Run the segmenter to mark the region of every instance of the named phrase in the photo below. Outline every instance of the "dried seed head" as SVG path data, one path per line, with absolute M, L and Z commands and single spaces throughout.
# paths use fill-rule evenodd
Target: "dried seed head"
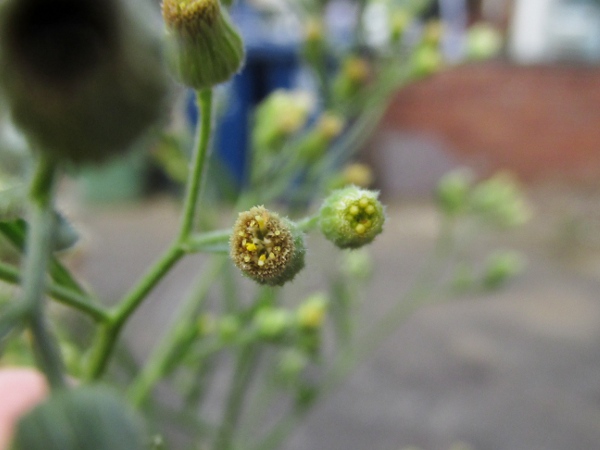
M 247 276 L 262 284 L 273 285 L 282 285 L 293 278 L 304 267 L 304 255 L 305 251 L 303 235 L 290 221 L 281 218 L 276 214 L 269 211 L 261 205 L 240 213 L 234 227 L 230 242 L 230 251 L 231 257 L 238 268 Z

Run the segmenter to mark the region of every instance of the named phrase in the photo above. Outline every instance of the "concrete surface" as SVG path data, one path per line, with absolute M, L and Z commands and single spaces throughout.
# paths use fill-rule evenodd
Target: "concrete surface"
M 425 450 L 448 450 L 459 441 L 472 450 L 600 450 L 600 252 L 594 243 L 597 225 L 593 212 L 600 209 L 595 196 L 585 199 L 553 194 L 554 202 L 543 192 L 534 194 L 539 215 L 526 229 L 501 236 L 478 239 L 469 254 L 477 259 L 496 247 L 521 249 L 530 263 L 527 271 L 504 289 L 490 294 L 471 294 L 423 307 L 410 316 L 380 349 L 359 367 L 343 386 L 314 410 L 288 443 L 286 450 L 399 450 L 412 445 Z M 176 231 L 177 209 L 172 202 L 162 200 L 111 208 L 86 208 L 76 211 L 76 219 L 86 230 L 86 244 L 79 263 L 82 273 L 105 299 L 116 299 L 167 244 Z M 400 204 L 390 206 L 386 232 L 373 243 L 376 273 L 363 307 L 364 323 L 370 322 L 401 300 L 432 247 L 438 221 L 431 204 Z M 157 289 L 125 332 L 139 354 L 144 355 L 174 310 L 183 289 L 204 264 L 203 257 L 193 257 L 183 263 Z M 309 267 L 331 264 L 331 251 L 309 250 Z M 321 282 L 318 271 L 302 275 L 298 285 L 317 287 Z

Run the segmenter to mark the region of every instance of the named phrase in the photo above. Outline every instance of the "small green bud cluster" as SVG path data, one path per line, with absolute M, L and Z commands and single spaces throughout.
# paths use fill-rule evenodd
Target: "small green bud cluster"
M 288 91 L 280 89 L 270 94 L 256 109 L 254 126 L 252 136 L 253 147 L 258 151 L 265 149 L 272 152 L 280 150 L 289 138 L 305 126 L 309 115 L 313 107 L 314 102 L 309 93 L 301 91 Z
M 453 171 L 442 177 L 437 187 L 436 196 L 440 209 L 449 216 L 457 216 L 461 214 L 470 214 L 482 218 L 488 223 L 504 228 L 517 226 L 526 222 L 530 216 L 530 211 L 518 185 L 515 179 L 507 173 L 499 173 L 486 180 L 474 184 L 471 175 L 463 171 Z
M 454 273 L 452 284 L 453 288 L 459 292 L 463 292 L 473 288 L 482 288 L 488 290 L 498 289 L 513 278 L 522 273 L 526 265 L 526 258 L 519 252 L 511 250 L 497 250 L 487 256 L 483 264 L 477 264 L 477 267 L 482 266 L 482 270 L 477 270 L 471 265 L 466 262 L 464 262 L 457 267 Z
M 399 43 L 402 39 L 409 25 L 413 18 L 407 10 L 403 8 L 398 8 L 391 12 L 389 19 L 390 39 L 392 43 Z
M 78 163 L 101 161 L 128 148 L 147 128 L 163 115 L 167 91 L 167 81 L 160 50 L 161 42 L 156 30 L 149 26 L 148 7 L 134 0 L 123 1 L 111 0 L 65 0 L 58 2 L 45 2 L 37 0 L 7 0 L 0 3 L 0 88 L 9 107 L 13 121 L 25 134 L 33 147 L 57 159 Z
M 362 189 L 355 186 L 351 186 L 334 192 L 324 201 L 319 214 L 319 220 L 320 228 L 326 238 L 341 248 L 358 248 L 373 241 L 377 235 L 381 233 L 385 220 L 385 215 L 383 206 L 378 199 L 378 192 Z
M 162 12 L 168 33 L 169 55 L 169 61 L 173 72 L 178 80 L 183 84 L 197 90 L 208 88 L 228 80 L 241 69 L 244 58 L 244 49 L 242 39 L 232 23 L 226 10 L 221 7 L 219 0 L 163 0 L 162 7 Z
M 261 284 L 280 286 L 293 279 L 304 266 L 305 245 L 303 233 L 290 221 L 280 217 L 262 206 L 252 207 L 249 211 L 240 213 L 234 226 L 230 242 L 230 254 L 233 261 L 242 273 Z
M 373 172 L 368 165 L 360 163 L 351 163 L 342 168 L 340 172 L 333 176 L 329 184 L 329 188 L 332 190 L 354 185 L 363 188 L 368 188 L 373 184 L 374 178 Z

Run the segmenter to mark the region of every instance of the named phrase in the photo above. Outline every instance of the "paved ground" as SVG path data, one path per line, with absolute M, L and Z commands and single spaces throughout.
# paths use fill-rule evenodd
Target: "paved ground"
M 358 368 L 345 385 L 319 406 L 289 442 L 286 450 L 399 450 L 412 445 L 425 450 L 447 450 L 458 441 L 475 450 L 600 450 L 600 252 L 597 245 L 596 198 L 553 193 L 549 202 L 547 193 L 536 193 L 539 216 L 525 230 L 495 240 L 480 239 L 471 254 L 477 256 L 496 246 L 518 248 L 528 256 L 529 270 L 502 291 L 484 295 L 472 294 L 422 308 L 409 317 L 380 350 Z M 117 298 L 165 246 L 176 229 L 177 210 L 170 202 L 155 201 L 135 206 L 85 209 L 75 213 L 87 231 L 86 249 L 81 256 L 81 269 L 104 298 Z M 387 231 L 373 246 L 377 270 L 365 309 L 365 322 L 384 313 L 401 299 L 432 246 L 437 220 L 430 204 L 402 204 L 391 207 Z M 188 260 L 162 284 L 126 332 L 140 353 L 144 353 L 174 309 L 173 302 L 181 295 L 181 284 L 203 266 L 202 257 Z M 328 254 L 309 253 L 315 264 L 328 264 Z M 300 282 L 317 285 L 320 279 L 307 276 Z

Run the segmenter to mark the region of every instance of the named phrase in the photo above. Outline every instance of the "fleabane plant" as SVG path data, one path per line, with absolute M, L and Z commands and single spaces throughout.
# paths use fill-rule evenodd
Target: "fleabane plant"
M 325 16 L 326 1 L 297 3 L 299 17 L 307 26 L 301 53 L 316 79 L 316 92 L 279 90 L 266 97 L 253 113 L 247 178 L 235 202 L 223 219 L 224 205 L 211 203 L 203 193 L 209 175 L 220 174 L 209 163 L 214 118 L 214 87 L 231 79 L 243 68 L 245 45 L 229 14 L 230 0 L 162 0 L 163 27 L 156 27 L 157 19 L 144 0 L 0 0 L 0 103 L 30 146 L 31 177 L 13 190 L 14 179 L 0 179 L 0 234 L 13 249 L 13 256 L 0 260 L 0 280 L 20 287 L 10 299 L 0 295 L 0 346 L 9 353 L 27 355 L 11 361 L 35 361 L 51 387 L 48 398 L 19 421 L 13 440 L 13 450 L 133 450 L 174 448 L 162 439 L 175 427 L 183 427 L 184 447 L 217 450 L 275 450 L 315 402 L 341 381 L 358 358 L 366 356 L 406 315 L 408 310 L 402 302 L 379 324 L 356 340 L 355 304 L 375 270 L 366 248 L 385 230 L 386 214 L 377 191 L 369 189 L 374 177 L 368 168 L 351 160 L 376 125 L 392 93 L 410 81 L 433 73 L 442 67 L 439 40 L 442 28 L 434 24 L 406 48 L 404 36 L 417 12 L 393 11 L 388 49 L 368 48 L 359 19 L 353 41 L 341 51 L 333 51 Z M 57 187 L 65 171 L 100 164 L 125 153 L 145 135 L 158 134 L 177 88 L 195 91 L 199 114 L 192 150 L 177 148 L 187 171 L 179 224 L 173 240 L 123 296 L 110 306 L 98 297 L 61 262 L 62 251 L 77 244 L 74 229 L 55 203 Z M 122 332 L 153 290 L 183 258 L 196 253 L 205 253 L 206 263 L 191 282 L 190 295 L 180 302 L 164 299 L 179 308 L 144 361 L 137 355 L 127 371 L 122 356 L 129 354 Z M 467 212 L 510 226 L 520 222 L 518 191 L 501 179 L 472 189 L 460 180 L 446 181 L 438 194 L 442 211 L 451 219 Z M 341 251 L 334 253 L 341 261 L 328 267 L 326 286 L 304 286 L 302 273 L 318 270 L 317 256 L 310 252 L 308 234 L 320 233 Z M 66 325 L 47 310 L 50 298 L 87 317 L 89 339 L 72 338 Z M 485 276 L 487 285 L 497 285 L 512 273 L 514 258 L 494 257 Z M 154 391 L 159 382 L 171 383 L 181 409 L 171 414 Z M 212 396 L 222 402 L 205 417 L 204 408 Z M 479 56 L 490 47 L 488 35 L 476 49 Z M 278 417 L 268 415 L 272 405 L 279 415 L 282 403 L 290 407 Z M 437 287 L 429 279 L 419 294 Z M 291 298 L 294 290 L 301 291 L 301 298 Z

